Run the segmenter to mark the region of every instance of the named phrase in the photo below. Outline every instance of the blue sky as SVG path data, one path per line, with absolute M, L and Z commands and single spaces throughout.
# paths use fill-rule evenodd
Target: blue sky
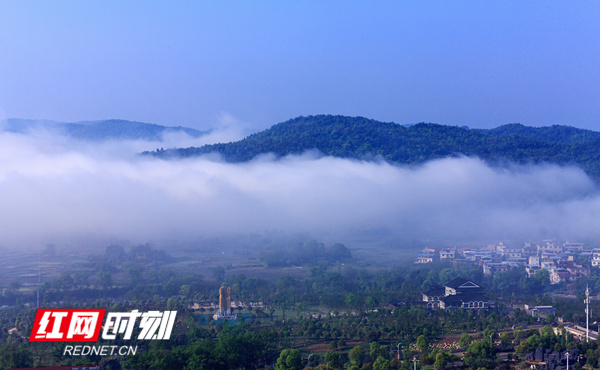
M 232 121 L 257 130 L 296 116 L 327 113 L 360 116 L 400 123 L 430 122 L 486 128 L 514 122 L 530 125 L 566 124 L 600 131 L 600 1 L 415 1 L 411 2 L 307 1 L 202 2 L 132 1 L 2 1 L 0 10 L 0 119 L 12 117 L 72 121 L 118 118 L 163 124 L 206 128 Z

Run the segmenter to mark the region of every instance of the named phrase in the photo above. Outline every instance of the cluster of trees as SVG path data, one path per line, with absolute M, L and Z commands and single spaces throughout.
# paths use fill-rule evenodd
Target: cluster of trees
M 111 363 L 110 369 L 117 363 L 125 369 L 223 369 L 249 367 L 259 367 L 276 362 L 276 369 L 295 369 L 312 366 L 323 369 L 336 369 L 344 366 L 350 369 L 368 368 L 377 369 L 410 369 L 410 360 L 416 355 L 421 366 L 430 366 L 438 370 L 444 369 L 448 363 L 459 360 L 454 354 L 429 347 L 430 340 L 436 336 L 436 329 L 420 326 L 430 321 L 439 321 L 437 325 L 460 328 L 468 321 L 479 321 L 479 327 L 486 326 L 481 340 L 474 340 L 464 333 L 459 345 L 465 350 L 464 363 L 471 368 L 490 367 L 494 365 L 495 352 L 489 336 L 495 335 L 496 329 L 508 324 L 493 313 L 484 317 L 458 312 L 446 322 L 436 313 L 428 313 L 424 310 L 410 310 L 413 312 L 375 312 L 362 314 L 357 318 L 351 315 L 318 319 L 299 320 L 308 322 L 307 332 L 311 326 L 326 327 L 336 321 L 345 323 L 337 335 L 342 337 L 359 333 L 348 331 L 351 327 L 359 326 L 359 330 L 383 327 L 390 322 L 403 323 L 405 332 L 400 334 L 408 339 L 401 341 L 403 349 L 401 357 L 407 360 L 402 363 L 396 359 L 389 347 L 378 343 L 386 338 L 374 339 L 368 348 L 357 346 L 349 350 L 345 346 L 346 340 L 333 341 L 328 352 L 321 358 L 313 355 L 310 363 L 302 359 L 298 351 L 290 349 L 281 351 L 282 347 L 288 346 L 286 328 L 280 321 L 274 327 L 220 326 L 197 327 L 190 317 L 178 324 L 170 342 L 148 342 L 132 340 L 129 344 L 141 346 L 139 355 L 113 359 L 90 356 L 84 357 L 63 356 L 60 345 L 49 343 L 26 343 L 16 337 L 4 338 L 0 347 L 0 367 L 20 367 L 52 363 L 60 364 Z M 514 341 L 521 341 L 516 350 L 521 355 L 538 347 L 551 348 L 556 350 L 578 348 L 586 353 L 590 364 L 597 363 L 600 350 L 596 343 L 585 344 L 563 336 L 556 336 L 550 327 L 544 327 L 539 333 L 535 330 L 514 332 Z M 503 342 L 513 342 L 506 333 L 501 336 Z M 412 343 L 416 343 L 416 352 L 408 347 Z
M 179 149 L 163 150 L 144 153 L 164 157 L 186 157 L 216 152 L 229 161 L 248 161 L 260 154 L 271 153 L 281 156 L 296 154 L 315 149 L 326 155 L 341 157 L 367 159 L 379 156 L 388 161 L 401 164 L 420 163 L 428 160 L 459 155 L 475 156 L 494 162 L 507 160 L 518 163 L 545 162 L 560 164 L 577 164 L 598 180 L 600 176 L 600 155 L 596 149 L 600 142 L 600 133 L 563 126 L 555 126 L 537 129 L 518 125 L 506 125 L 493 130 L 471 130 L 467 128 L 426 123 L 421 123 L 408 127 L 392 123 L 386 123 L 359 117 L 320 115 L 315 116 L 298 117 L 271 127 L 237 142 Z
M 515 339 L 520 342 L 515 348 L 516 355 L 522 356 L 534 351 L 538 348 L 550 349 L 557 352 L 561 352 L 567 350 L 576 349 L 585 354 L 584 358 L 585 362 L 580 362 L 575 365 L 578 368 L 584 365 L 588 368 L 600 368 L 600 345 L 598 341 L 581 341 L 573 339 L 572 335 L 567 333 L 564 329 L 559 328 L 558 333 L 551 326 L 543 326 L 540 330 L 518 331 L 515 334 Z
M 273 331 L 265 330 L 249 330 L 243 325 L 222 327 L 219 333 L 215 335 L 209 331 L 197 329 L 191 330 L 188 334 L 185 341 L 181 342 L 174 346 L 152 345 L 140 355 L 126 357 L 122 364 L 124 369 L 138 370 L 157 369 L 220 369 L 255 368 L 265 364 L 277 350 L 277 335 Z
M 486 330 L 498 330 L 520 324 L 536 324 L 536 319 L 528 315 L 523 311 L 517 310 L 510 316 L 494 311 L 483 311 L 479 312 L 460 310 L 448 313 L 438 310 L 430 312 L 422 308 L 401 308 L 395 310 L 393 314 L 388 310 L 380 310 L 380 312 L 366 312 L 354 315 L 342 314 L 328 316 L 322 319 L 307 318 L 301 315 L 294 319 L 294 315 L 288 314 L 286 322 L 277 323 L 285 338 L 295 338 L 305 342 L 312 340 L 333 340 L 359 338 L 371 341 L 390 341 L 410 343 L 418 342 L 421 335 L 424 339 L 438 338 L 444 335 L 471 332 L 482 332 Z
M 189 273 L 183 273 L 164 268 L 165 265 L 173 261 L 173 257 L 163 250 L 156 249 L 147 244 L 136 246 L 128 250 L 116 245 L 108 246 L 103 254 L 90 255 L 89 260 L 85 268 L 77 271 L 66 270 L 61 272 L 58 276 L 43 282 L 39 288 L 40 303 L 47 305 L 53 302 L 82 302 L 108 298 L 145 300 L 157 297 L 169 297 L 181 295 L 192 300 L 194 294 L 198 292 L 206 293 L 218 289 L 218 283 L 210 280 L 204 280 L 201 276 Z M 37 302 L 36 291 L 29 294 L 19 293 L 22 302 Z M 54 252 L 52 247 L 44 253 L 51 253 L 48 258 L 63 258 Z M 14 304 L 17 298 L 16 289 L 12 289 L 13 301 L 8 303 Z
M 503 297 L 516 297 L 531 296 L 530 303 L 542 304 L 544 293 L 566 288 L 564 285 L 550 285 L 547 270 L 540 270 L 530 279 L 523 267 L 496 273 L 493 277 L 483 275 L 480 269 L 456 270 L 447 263 L 431 263 L 426 266 L 406 266 L 384 270 L 369 270 L 348 264 L 331 269 L 326 260 L 318 259 L 316 264 L 309 268 L 307 276 L 299 277 L 284 275 L 276 278 L 248 277 L 242 274 L 231 274 L 221 265 L 212 269 L 212 279 L 205 279 L 200 275 L 176 271 L 162 267 L 171 258 L 163 252 L 140 246 L 126 253 L 119 247 L 108 247 L 106 253 L 92 258 L 89 270 L 73 272 L 65 271 L 55 278 L 44 282 L 40 288 L 40 297 L 43 304 L 60 301 L 73 302 L 109 298 L 146 300 L 156 297 L 181 297 L 188 304 L 194 301 L 216 301 L 218 297 L 218 287 L 224 280 L 231 286 L 233 299 L 245 302 L 261 301 L 284 310 L 322 306 L 340 310 L 364 310 L 381 306 L 393 301 L 401 301 L 410 304 L 420 301 L 420 293 L 460 277 L 471 280 L 487 288 L 486 293 L 495 301 Z M 298 252 L 289 254 L 296 256 L 306 254 L 325 258 L 345 258 L 351 255 L 343 245 L 337 243 L 328 247 L 311 240 L 291 248 Z M 36 292 L 18 294 L 18 281 L 14 286 L 7 284 L 2 298 L 20 297 L 23 302 L 36 302 Z M 592 288 L 600 282 L 599 269 L 592 269 L 591 275 L 572 286 L 580 296 L 588 282 Z M 566 305 L 561 312 L 571 318 L 578 319 L 579 299 L 573 305 L 573 310 Z
M 173 257 L 168 253 L 161 249 L 156 249 L 147 243 L 145 244 L 141 244 L 126 251 L 122 246 L 116 245 L 111 245 L 107 247 L 103 255 L 95 255 L 93 259 L 96 264 L 107 264 L 120 265 L 135 264 L 139 265 L 152 264 L 164 264 L 173 261 Z
M 178 323 L 170 341 L 138 341 L 134 336 L 131 341 L 125 342 L 121 340 L 106 342 L 101 340 L 93 345 L 128 345 L 137 346 L 139 352 L 135 355 L 117 358 L 92 355 L 82 356 L 63 355 L 64 343 L 27 343 L 20 336 L 0 337 L 0 368 L 15 368 L 37 366 L 46 366 L 50 364 L 70 365 L 100 363 L 106 369 L 119 368 L 137 370 L 162 369 L 217 369 L 255 368 L 273 361 L 274 356 L 280 350 L 278 336 L 276 332 L 267 328 L 248 328 L 242 324 L 237 326 L 214 326 L 210 328 L 199 328 L 189 316 L 184 322 Z M 29 310 L 30 318 L 33 323 L 34 310 Z
M 440 310 L 429 311 L 420 306 L 396 308 L 393 313 L 388 309 L 373 311 L 360 309 L 355 313 L 336 311 L 322 318 L 315 318 L 307 314 L 306 308 L 299 304 L 285 311 L 284 316 L 274 319 L 271 312 L 271 317 L 262 324 L 256 320 L 252 325 L 229 326 L 212 324 L 199 327 L 184 304 L 184 297 L 168 299 L 166 308 L 177 309 L 184 321 L 177 323 L 171 342 L 131 342 L 141 346 L 140 355 L 119 359 L 124 369 L 219 368 L 238 368 L 244 365 L 260 366 L 274 362 L 281 348 L 317 341 L 332 341 L 331 350 L 321 361 L 334 369 L 345 363 L 351 368 L 360 368 L 359 362 L 379 369 L 398 368 L 399 363 L 390 357 L 390 348 L 372 344 L 367 352 L 363 348 L 353 349 L 346 353 L 340 350 L 348 340 L 359 340 L 372 342 L 402 343 L 404 359 L 417 355 L 421 364 L 443 369 L 446 364 L 455 360 L 451 354 L 431 349 L 429 343 L 442 335 L 469 332 L 483 332 L 483 340 L 461 339 L 461 347 L 466 350 L 465 363 L 474 368 L 490 366 L 490 346 L 485 341 L 488 335 L 516 324 L 534 324 L 536 320 L 518 309 L 510 315 L 497 311 L 466 311 L 462 310 L 446 313 Z M 53 363 L 74 364 L 78 361 L 99 362 L 102 358 L 65 358 L 59 348 L 52 344 L 26 343 L 18 336 L 4 334 L 15 325 L 25 336 L 30 332 L 35 310 L 31 308 L 16 307 L 4 311 L 0 319 L 0 354 L 0 363 L 12 364 L 5 367 L 22 366 L 17 364 L 44 364 Z M 528 332 L 516 331 L 514 336 L 525 352 L 537 346 L 555 346 L 558 342 L 570 349 L 569 341 L 547 337 L 547 329 L 538 334 L 533 330 Z M 126 311 L 130 309 L 165 309 L 165 300 L 114 304 L 111 311 Z M 411 343 L 416 343 L 419 354 L 407 349 Z M 106 302 L 97 302 L 98 307 L 108 307 Z
M 522 340 L 515 348 L 515 352 L 520 356 L 533 351 L 538 348 L 544 348 L 551 349 L 558 352 L 561 352 L 567 349 L 567 344 L 568 336 L 564 334 L 559 336 L 555 335 L 553 328 L 549 326 L 544 326 L 539 333 L 537 332 L 530 331 L 527 337 Z M 569 349 L 575 348 L 576 343 L 572 341 Z
M 515 269 L 486 278 L 479 269 L 455 270 L 446 263 L 432 263 L 425 266 L 404 266 L 387 270 L 369 270 L 348 265 L 331 268 L 319 262 L 309 268 L 306 277 L 281 276 L 277 278 L 246 277 L 240 274 L 226 274 L 225 268 L 214 268 L 213 275 L 230 284 L 234 300 L 265 302 L 266 307 L 253 309 L 254 319 L 251 324 L 230 328 L 213 323 L 199 328 L 188 307 L 194 301 L 217 301 L 220 281 L 205 280 L 200 276 L 177 272 L 163 267 L 171 258 L 165 253 L 143 245 L 128 251 L 111 245 L 104 254 L 92 258 L 89 275 L 66 271 L 42 286 L 44 302 L 64 300 L 66 307 L 75 307 L 90 291 L 88 303 L 115 311 L 134 309 L 177 309 L 185 320 L 178 323 L 175 340 L 160 344 L 142 342 L 143 354 L 121 361 L 124 367 L 134 369 L 159 368 L 234 368 L 245 362 L 258 366 L 264 363 L 274 364 L 281 349 L 317 341 L 337 344 L 322 361 L 333 366 L 337 363 L 359 367 L 369 362 L 374 368 L 385 368 L 397 366 L 385 346 L 353 349 L 345 353 L 340 342 L 352 340 L 387 343 L 418 344 L 420 363 L 438 368 L 454 359 L 449 354 L 430 349 L 428 343 L 444 335 L 469 332 L 484 332 L 484 338 L 476 342 L 466 337 L 460 346 L 468 352 L 464 362 L 473 367 L 487 367 L 492 365 L 482 360 L 490 354 L 490 344 L 485 342 L 487 334 L 518 324 L 533 324 L 538 321 L 521 310 L 513 310 L 509 316 L 502 308 L 490 311 L 456 311 L 428 310 L 418 303 L 421 292 L 461 276 L 491 288 L 491 292 L 507 296 L 531 294 L 527 299 L 530 303 L 555 305 L 560 315 L 575 321 L 583 319 L 583 298 L 571 302 L 551 301 L 547 296 L 535 295 L 551 289 L 547 274 L 541 271 L 531 278 L 526 277 L 523 269 Z M 36 309 L 19 306 L 3 310 L 0 319 L 0 367 L 8 363 L 15 364 L 77 362 L 76 358 L 64 359 L 58 347 L 24 343 L 20 335 L 7 335 L 8 330 L 16 327 L 22 335 L 29 335 Z M 518 353 L 524 353 L 539 346 L 551 348 L 569 348 L 569 338 L 556 336 L 545 329 L 541 332 L 515 332 Z M 346 255 L 341 245 L 325 246 L 313 240 L 297 246 L 300 251 L 319 251 L 325 255 Z M 295 356 L 288 351 L 280 366 L 296 364 Z M 386 305 L 391 300 L 405 302 L 393 312 Z M 585 348 L 590 357 L 598 359 L 600 352 L 596 347 Z M 314 318 L 311 314 L 316 306 L 325 311 L 323 318 Z M 97 300 L 111 295 L 120 296 L 120 303 Z M 587 283 L 598 281 L 598 269 L 593 269 Z M 105 285 L 101 281 L 103 272 L 112 278 Z M 586 289 L 578 282 L 575 289 Z M 236 352 L 236 345 L 247 353 Z M 416 354 L 404 352 L 405 358 Z M 504 342 L 514 342 L 504 337 Z
M 0 353 L 0 368 L 4 369 L 13 368 L 20 368 L 31 367 L 33 364 L 33 357 L 32 353 L 26 346 L 22 344 L 13 343 L 10 343 L 2 345 Z
M 583 129 L 567 126 L 554 125 L 545 127 L 531 127 L 516 123 L 499 126 L 493 129 L 482 129 L 480 131 L 489 135 L 500 137 L 513 135 L 523 137 L 539 140 L 552 143 L 562 143 L 566 144 L 591 142 L 600 139 L 600 132 Z
M 438 262 L 417 266 L 401 266 L 385 270 L 377 270 L 358 267 L 349 263 L 331 268 L 330 261 L 346 261 L 352 255 L 344 245 L 337 243 L 327 247 L 313 239 L 300 244 L 293 244 L 282 252 L 274 253 L 280 264 L 309 264 L 307 276 L 252 277 L 231 273 L 222 265 L 212 269 L 212 279 L 206 279 L 192 272 L 179 272 L 164 266 L 174 259 L 164 251 L 154 249 L 147 245 L 141 245 L 126 251 L 120 246 L 109 246 L 103 254 L 90 257 L 89 269 L 77 271 L 64 271 L 58 276 L 43 283 L 40 288 L 40 301 L 44 304 L 61 301 L 76 302 L 108 298 L 147 300 L 157 298 L 181 297 L 188 304 L 194 301 L 216 301 L 218 297 L 218 287 L 224 280 L 231 286 L 233 299 L 245 302 L 261 301 L 284 310 L 322 306 L 340 310 L 364 310 L 384 305 L 392 301 L 401 301 L 410 304 L 420 301 L 420 293 L 460 277 L 471 280 L 487 288 L 485 293 L 496 301 L 504 297 L 526 297 L 530 303 L 542 304 L 544 293 L 567 289 L 565 284 L 550 285 L 548 271 L 540 270 L 532 277 L 528 277 L 523 267 L 497 273 L 492 276 L 484 276 L 479 268 L 456 270 L 448 262 Z M 582 295 L 588 283 L 593 292 L 600 286 L 600 274 L 598 268 L 592 268 L 590 276 L 581 279 L 570 286 L 578 296 L 578 300 L 571 305 L 557 306 L 570 319 L 579 320 Z M 17 297 L 23 302 L 36 302 L 36 292 L 19 292 L 19 281 L 5 282 L 2 297 L 9 304 L 15 304 Z
M 309 361 L 303 361 L 299 351 L 294 349 L 284 349 L 280 354 L 276 363 L 275 370 L 290 370 L 311 369 L 327 370 L 339 369 L 343 367 L 351 370 L 366 369 L 382 370 L 399 369 L 402 363 L 396 358 L 391 358 L 389 347 L 380 345 L 378 342 L 372 342 L 366 351 L 362 346 L 354 346 L 347 354 L 332 350 L 328 351 L 324 356 L 322 362 L 317 355 Z
M 191 128 L 181 127 L 168 127 L 159 125 L 140 122 L 123 120 L 111 119 L 86 124 L 72 123 L 63 124 L 67 133 L 74 138 L 93 141 L 118 140 L 143 140 L 162 141 L 164 135 L 170 133 L 185 133 L 193 137 L 198 137 L 208 132 L 200 131 Z
M 310 239 L 302 244 L 296 244 L 290 247 L 267 250 L 262 252 L 260 259 L 270 267 L 278 267 L 297 266 L 323 264 L 327 265 L 332 263 L 336 263 L 352 259 L 352 255 L 350 251 L 344 244 L 338 243 L 333 244 L 327 247 L 322 243 Z
M 302 369 L 305 364 L 308 368 L 325 369 L 337 369 L 342 367 L 350 369 L 404 369 L 409 370 L 413 367 L 411 359 L 415 358 L 423 369 L 444 370 L 450 363 L 461 361 L 470 368 L 475 369 L 493 368 L 497 365 L 496 356 L 497 349 L 494 343 L 497 333 L 492 329 L 486 329 L 478 340 L 464 333 L 461 338 L 459 344 L 464 353 L 461 359 L 455 354 L 438 349 L 430 347 L 428 338 L 424 335 L 420 335 L 416 341 L 416 351 L 408 350 L 403 351 L 404 362 L 391 357 L 389 347 L 381 345 L 377 342 L 371 342 L 370 347 L 366 350 L 361 346 L 354 347 L 347 353 L 332 351 L 327 352 L 322 362 L 318 357 L 310 362 L 302 360 L 299 352 L 292 349 L 286 349 L 281 352 L 277 362 L 276 369 Z M 582 342 L 563 332 L 557 335 L 552 327 L 546 325 L 539 330 L 516 330 L 511 333 L 505 331 L 500 336 L 500 343 L 505 346 L 515 342 L 521 342 L 515 348 L 517 355 L 522 356 L 539 348 L 545 348 L 560 352 L 567 350 L 576 349 L 585 354 L 585 361 L 573 365 L 580 369 L 583 364 L 593 369 L 599 367 L 600 347 L 596 341 Z
M 542 294 L 551 288 L 549 276 L 550 274 L 548 270 L 544 269 L 539 270 L 530 278 L 527 273 L 525 267 L 521 266 L 505 271 L 496 272 L 491 281 L 491 290 L 502 295 L 510 295 L 514 292 L 519 292 L 527 294 Z

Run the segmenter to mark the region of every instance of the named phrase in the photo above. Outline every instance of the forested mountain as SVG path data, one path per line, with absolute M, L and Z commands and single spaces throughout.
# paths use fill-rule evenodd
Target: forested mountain
M 569 126 L 561 126 L 557 125 L 542 127 L 529 127 L 518 123 L 514 123 L 500 126 L 496 128 L 488 130 L 478 130 L 493 136 L 505 136 L 512 135 L 530 138 L 553 143 L 577 143 L 588 142 L 600 139 L 600 132 L 576 128 Z
M 233 162 L 247 161 L 262 153 L 273 153 L 278 157 L 316 149 L 325 155 L 361 159 L 374 159 L 379 157 L 393 163 L 406 164 L 420 163 L 432 159 L 462 155 L 479 157 L 493 163 L 511 162 L 520 163 L 535 163 L 546 162 L 564 165 L 571 164 L 580 166 L 595 179 L 600 179 L 600 133 L 566 126 L 556 126 L 536 128 L 515 124 L 506 125 L 490 130 L 476 129 L 427 123 L 421 123 L 407 127 L 393 123 L 380 122 L 360 117 L 319 115 L 296 118 L 277 124 L 266 130 L 249 136 L 241 141 L 224 144 L 217 144 L 179 149 L 161 150 L 143 153 L 166 158 L 182 158 L 216 152 L 221 154 L 225 160 Z
M 207 133 L 207 132 L 184 127 L 170 127 L 140 122 L 114 119 L 97 121 L 70 123 L 45 120 L 9 119 L 2 121 L 0 127 L 5 131 L 23 133 L 33 129 L 44 129 L 67 134 L 77 139 L 92 141 L 119 140 L 144 140 L 161 141 L 163 135 L 170 133 L 184 133 L 194 137 L 198 137 Z

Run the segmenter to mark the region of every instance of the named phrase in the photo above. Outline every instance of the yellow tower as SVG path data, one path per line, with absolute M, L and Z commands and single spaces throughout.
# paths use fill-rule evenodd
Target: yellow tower
M 231 296 L 230 298 L 231 291 L 230 287 L 224 283 L 219 290 L 220 297 L 219 298 L 219 310 L 217 314 L 213 315 L 214 320 L 221 320 L 225 319 L 232 320 L 236 320 L 238 316 L 232 313 L 231 306 Z
M 231 308 L 231 300 L 230 296 L 231 290 L 229 286 L 223 285 L 219 290 L 220 295 L 219 302 L 219 307 L 221 312 L 224 313 L 229 313 Z

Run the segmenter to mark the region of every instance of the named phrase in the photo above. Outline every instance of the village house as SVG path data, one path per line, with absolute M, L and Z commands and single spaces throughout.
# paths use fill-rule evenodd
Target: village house
M 599 248 L 595 248 L 592 252 L 592 258 L 591 265 L 594 267 L 600 266 L 600 250 Z
M 582 276 L 582 274 L 574 273 L 576 272 L 571 272 L 565 269 L 559 268 L 555 268 L 557 269 L 552 270 L 550 274 L 550 283 L 553 284 L 558 284 L 562 282 L 569 282 L 573 281 Z
M 538 316 L 542 318 L 546 318 L 549 314 L 554 315 L 556 314 L 556 309 L 552 306 L 540 306 L 530 307 L 529 305 L 525 305 L 524 307 L 527 314 L 533 316 Z
M 445 310 L 460 309 L 477 309 L 490 308 L 493 303 L 482 294 L 484 288 L 470 280 L 462 278 L 457 278 L 441 287 L 433 288 L 426 292 L 422 293 L 423 297 L 423 301 L 427 303 L 427 308 L 440 308 Z
M 440 260 L 453 260 L 455 257 L 456 249 L 454 248 L 450 248 L 448 249 L 444 249 L 440 250 Z

